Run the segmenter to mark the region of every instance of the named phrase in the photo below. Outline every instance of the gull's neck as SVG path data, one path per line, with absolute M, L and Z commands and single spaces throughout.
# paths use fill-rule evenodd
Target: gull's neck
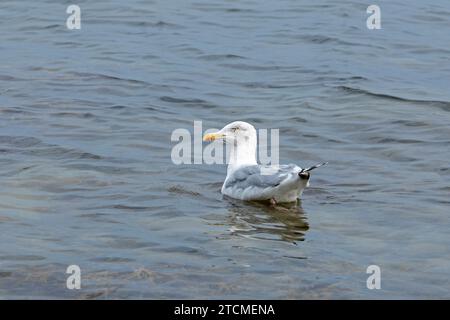
M 232 145 L 230 145 L 230 153 L 229 162 L 227 170 L 227 175 L 229 174 L 238 168 L 242 166 L 253 165 L 257 165 L 256 157 L 257 141 L 256 137 L 251 137 L 247 140 L 237 141 Z

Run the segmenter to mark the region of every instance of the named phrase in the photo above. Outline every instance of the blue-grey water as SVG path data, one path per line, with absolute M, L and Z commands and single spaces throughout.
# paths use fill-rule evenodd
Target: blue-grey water
M 0 299 L 29 298 L 139 298 L 373 299 L 450 298 L 450 89 L 450 1 L 380 1 L 382 30 L 369 30 L 366 25 L 368 1 L 297 0 L 159 1 L 75 1 L 81 8 L 81 30 L 66 29 L 66 7 L 74 1 L 0 1 Z M 247 121 L 259 128 L 280 129 L 280 162 L 306 166 L 329 160 L 329 165 L 316 170 L 298 208 L 276 208 L 226 199 L 219 193 L 226 171 L 225 165 L 176 165 L 171 162 L 172 131 L 181 127 L 193 132 L 193 120 L 203 121 L 203 128 L 219 128 L 236 119 Z M 81 268 L 81 290 L 66 289 L 66 267 L 75 264 Z M 373 264 L 381 267 L 381 289 L 368 290 L 366 268 Z

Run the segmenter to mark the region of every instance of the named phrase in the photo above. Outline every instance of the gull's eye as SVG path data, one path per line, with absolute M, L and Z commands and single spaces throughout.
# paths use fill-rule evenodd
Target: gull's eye
M 232 132 L 235 132 L 240 129 L 237 127 L 233 127 L 230 129 Z

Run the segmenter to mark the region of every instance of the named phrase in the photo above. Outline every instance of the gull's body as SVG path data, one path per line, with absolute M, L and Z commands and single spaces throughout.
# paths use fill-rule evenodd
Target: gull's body
M 282 202 L 292 202 L 300 198 L 304 188 L 309 185 L 309 180 L 300 178 L 299 173 L 302 169 L 294 164 L 289 165 L 281 165 L 277 167 L 257 165 L 243 166 L 228 173 L 221 190 L 221 192 L 225 195 L 242 200 L 271 200 L 277 203 Z M 261 169 L 271 170 L 270 174 L 261 174 Z
M 309 171 L 322 165 L 322 164 L 309 168 L 303 169 L 294 164 L 274 166 L 258 165 L 256 159 L 257 139 L 255 127 L 245 122 L 237 121 L 229 124 L 219 131 L 215 133 L 205 135 L 204 140 L 209 141 L 219 139 L 223 139 L 228 143 L 232 144 L 226 178 L 221 190 L 222 194 L 237 199 L 251 201 L 261 201 L 268 200 L 273 203 L 298 201 L 296 200 L 301 197 L 304 188 L 308 186 L 310 175 Z

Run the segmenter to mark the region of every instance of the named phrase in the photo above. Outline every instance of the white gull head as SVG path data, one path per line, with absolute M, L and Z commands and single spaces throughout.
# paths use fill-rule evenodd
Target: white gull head
M 228 163 L 228 172 L 233 171 L 239 167 L 245 165 L 256 165 L 257 163 L 256 159 L 257 145 L 257 136 L 256 129 L 249 123 L 241 121 L 235 121 L 227 125 L 217 132 L 205 135 L 203 139 L 205 141 L 212 141 L 221 139 L 231 146 L 229 162 Z

